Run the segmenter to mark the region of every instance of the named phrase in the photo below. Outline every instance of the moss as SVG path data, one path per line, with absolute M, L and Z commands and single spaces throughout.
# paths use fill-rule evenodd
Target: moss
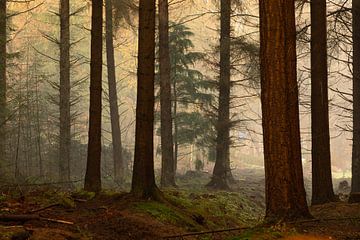
M 205 218 L 207 227 L 214 229 L 223 228 L 241 225 L 255 225 L 259 223 L 263 215 L 263 209 L 250 200 L 245 198 L 238 193 L 228 192 L 215 192 L 209 193 L 206 191 L 185 191 L 180 190 L 176 191 L 168 191 L 164 193 L 168 200 L 180 209 L 203 216 Z
M 90 192 L 82 190 L 79 190 L 77 191 L 73 193 L 72 192 L 72 197 L 74 198 L 78 198 L 86 200 L 91 200 L 95 198 L 96 194 L 95 192 Z
M 4 194 L 0 194 L 0 203 L 3 202 L 5 202 L 8 198 L 8 196 Z
M 179 226 L 181 226 L 193 231 L 200 230 L 201 228 L 195 221 L 188 216 L 177 209 L 166 205 L 166 204 L 161 203 L 153 201 L 149 201 L 145 202 L 135 203 L 135 209 L 142 212 L 149 214 L 158 220 L 162 222 L 169 223 Z
M 76 205 L 73 199 L 72 199 L 67 196 L 59 196 L 59 204 L 64 207 L 67 208 L 75 208 L 76 206 Z

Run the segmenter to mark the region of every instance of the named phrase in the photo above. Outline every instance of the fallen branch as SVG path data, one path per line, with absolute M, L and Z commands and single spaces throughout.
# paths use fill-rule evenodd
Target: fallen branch
M 74 225 L 74 222 L 67 221 L 63 220 L 54 219 L 46 218 L 42 218 L 41 216 L 40 220 L 51 222 L 65 224 L 70 225 Z
M 41 211 L 46 210 L 50 208 L 55 207 L 61 205 L 58 203 L 54 204 L 52 204 L 41 208 L 30 211 L 30 213 L 36 213 Z
M 0 217 L 0 221 L 7 222 L 13 222 L 11 221 L 20 222 L 24 222 L 34 220 L 39 220 L 40 218 L 40 216 L 39 215 L 25 214 L 21 215 L 17 215 L 1 214 Z
M 312 219 L 297 221 L 289 222 L 292 224 L 310 223 L 313 222 L 330 221 L 344 221 L 351 220 L 349 221 L 354 220 L 360 220 L 360 217 L 350 217 L 346 218 L 327 218 L 319 219 L 321 218 L 317 219 Z
M 72 225 L 75 223 L 67 221 L 55 219 L 40 217 L 39 215 L 33 214 L 15 215 L 2 214 L 1 216 L 0 214 L 0 221 L 7 222 L 25 222 L 35 220 L 45 221 L 64 224 L 70 225 Z
M 209 234 L 219 233 L 226 232 L 237 231 L 246 230 L 251 228 L 253 227 L 239 227 L 237 228 L 223 229 L 210 231 L 206 231 L 196 232 L 188 233 L 177 235 L 175 235 L 163 237 L 163 239 L 183 238 L 186 237 L 191 236 L 195 236 Z

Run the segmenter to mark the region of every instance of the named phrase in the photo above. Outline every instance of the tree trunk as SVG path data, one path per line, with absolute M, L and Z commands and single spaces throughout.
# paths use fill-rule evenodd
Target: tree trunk
M 113 151 L 114 173 L 114 177 L 116 182 L 121 182 L 124 178 L 124 166 L 122 154 L 122 150 L 121 131 L 120 126 L 118 105 L 117 86 L 116 79 L 115 60 L 114 55 L 113 32 L 113 13 L 112 0 L 105 0 L 106 6 L 106 43 L 107 63 L 108 81 L 109 93 L 110 111 L 111 121 L 112 139 Z
M 348 201 L 354 201 L 355 197 L 351 197 L 359 193 L 360 193 L 360 2 L 357 0 L 352 0 L 353 30 L 353 136 L 352 159 L 352 185 L 350 200 Z
M 335 197 L 332 184 L 331 163 L 330 146 L 329 123 L 328 96 L 327 42 L 326 4 L 326 0 L 312 0 L 311 3 L 311 113 L 312 125 L 311 129 L 312 137 L 312 205 L 328 203 L 329 202 L 335 201 Z
M 103 12 L 103 0 L 92 0 L 92 10 L 91 49 L 90 84 L 90 104 L 88 146 L 87 164 L 84 189 L 87 191 L 98 192 L 101 190 L 101 128 L 102 106 L 102 53 L 102 32 L 103 20 L 102 16 Z
M 229 156 L 230 138 L 230 74 L 230 25 L 231 21 L 230 17 L 231 13 L 231 0 L 221 0 L 221 28 L 220 51 L 220 71 L 219 94 L 218 121 L 217 120 L 216 159 L 211 182 L 207 186 L 219 189 L 229 189 L 228 182 L 228 178 L 231 176 L 230 171 L 230 160 Z
M 174 164 L 174 170 L 175 174 L 177 172 L 178 156 L 179 145 L 178 142 L 178 132 L 177 113 L 177 100 L 176 83 L 177 85 L 176 79 L 174 79 L 173 84 L 173 110 L 172 114 L 174 117 L 173 116 L 174 127 L 173 142 L 174 140 L 173 146 L 174 144 L 174 158 L 173 156 Z M 176 73 L 173 74 L 176 75 Z
M 0 137 L 0 168 L 2 173 L 4 170 L 2 166 L 6 160 L 6 131 L 5 127 L 6 117 L 6 93 L 7 89 L 6 78 L 6 57 L 7 49 L 6 51 L 7 34 L 7 30 L 6 32 L 7 27 L 6 14 L 7 14 L 6 7 L 6 0 L 0 0 Z
M 70 104 L 70 9 L 69 0 L 60 0 L 60 107 L 60 127 L 59 170 L 59 178 L 60 182 L 70 182 L 70 162 L 71 140 L 71 127 Z
M 161 186 L 163 187 L 176 186 L 175 181 L 175 174 L 173 150 L 172 122 L 171 107 L 171 72 L 169 46 L 169 27 L 168 4 L 168 0 L 159 0 L 158 7 L 159 15 L 159 61 L 160 83 L 160 94 L 161 116 L 161 146 L 162 158 L 161 181 Z
M 43 180 L 44 178 L 43 160 L 42 157 L 41 138 L 42 132 L 41 132 L 40 113 L 39 86 L 39 80 L 37 76 L 36 78 L 36 123 L 37 133 L 36 137 L 37 141 L 37 153 L 38 157 L 39 175 L 40 179 Z M 35 73 L 37 70 L 35 66 L 35 68 Z
M 155 183 L 154 168 L 153 144 L 154 122 L 154 79 L 155 41 L 155 0 L 140 0 L 139 11 L 139 25 L 138 60 L 138 79 L 137 96 L 136 119 L 135 148 L 135 153 L 133 170 L 132 187 L 131 192 L 137 197 L 146 199 L 153 198 L 158 198 L 159 191 Z
M 266 188 L 266 220 L 271 222 L 286 221 L 302 218 L 307 218 L 311 216 L 307 206 L 305 189 L 304 188 L 301 155 L 298 96 L 298 90 L 296 72 L 296 38 L 294 0 L 260 0 L 260 25 L 261 51 L 260 55 L 261 59 L 261 85 L 262 119 L 263 130 Z

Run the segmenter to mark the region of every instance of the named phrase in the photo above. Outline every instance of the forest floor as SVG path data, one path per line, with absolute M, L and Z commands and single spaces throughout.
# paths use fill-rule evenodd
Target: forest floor
M 91 193 L 81 191 L 69 192 L 64 192 L 54 187 L 3 189 L 0 195 L 0 240 L 14 239 L 55 240 L 114 240 L 118 239 L 123 240 L 137 239 L 142 240 L 173 239 L 216 239 L 233 240 L 256 239 L 348 239 L 360 239 L 360 204 L 334 203 L 312 207 L 311 211 L 316 220 L 299 222 L 288 225 L 279 224 L 271 227 L 266 227 L 261 225 L 264 212 L 264 179 L 255 177 L 250 173 L 236 184 L 232 186 L 233 192 L 218 192 L 210 191 L 202 187 L 209 179 L 207 175 L 191 172 L 179 178 L 179 188 L 164 190 L 164 194 L 170 203 L 159 203 L 151 201 L 138 201 L 128 194 L 106 191 L 97 196 Z M 232 229 L 232 231 L 216 232 L 210 232 L 222 229 Z M 186 236 L 181 235 L 194 232 L 198 234 Z M 5 219 L 16 215 L 19 219 Z

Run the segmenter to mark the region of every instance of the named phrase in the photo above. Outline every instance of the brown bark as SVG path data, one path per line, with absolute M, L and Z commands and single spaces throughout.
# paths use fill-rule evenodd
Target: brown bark
M 90 81 L 90 104 L 88 146 L 87 164 L 84 189 L 87 191 L 98 192 L 101 190 L 101 132 L 102 88 L 102 34 L 103 16 L 102 18 L 103 10 L 103 0 L 92 0 L 92 8 L 91 51 Z
M 310 214 L 307 206 L 305 189 L 304 188 L 301 158 L 298 95 L 298 90 L 296 74 L 296 39 L 294 0 L 260 0 L 260 16 L 261 60 L 261 91 L 263 136 L 264 140 L 265 173 L 266 181 L 266 220 L 271 221 L 289 221 L 300 218 L 309 218 Z
M 328 77 L 327 54 L 327 39 L 326 6 L 326 0 L 312 0 L 311 3 L 311 114 L 312 124 L 311 128 L 312 138 L 312 205 L 320 204 L 335 201 L 335 197 L 332 183 L 330 146 L 329 121 L 328 98 Z
M 60 130 L 59 163 L 59 181 L 64 182 L 70 182 L 70 160 L 71 138 L 71 127 L 70 104 L 70 36 L 70 9 L 69 0 L 60 0 L 60 94 L 60 106 L 59 104 L 60 112 Z
M 221 0 L 221 20 L 220 53 L 220 70 L 219 93 L 218 122 L 217 120 L 216 158 L 216 160 L 211 181 L 207 186 L 219 189 L 229 189 L 228 180 L 231 175 L 229 154 L 230 142 L 230 70 L 230 38 L 231 18 L 230 19 L 231 12 L 231 0 Z
M 6 115 L 6 93 L 7 89 L 6 76 L 6 52 L 7 54 L 6 46 L 7 36 L 6 13 L 7 15 L 6 6 L 6 0 L 0 0 L 0 137 L 0 168 L 4 163 L 6 156 L 6 131 L 5 127 Z
M 110 109 L 111 125 L 112 137 L 113 153 L 114 171 L 114 175 L 115 181 L 120 182 L 124 179 L 124 166 L 122 154 L 122 148 L 121 133 L 119 117 L 118 103 L 117 88 L 116 78 L 115 61 L 114 54 L 113 31 L 113 9 L 112 0 L 105 0 L 106 6 L 106 43 L 107 65 L 108 79 L 109 95 Z
M 169 46 L 169 23 L 168 4 L 168 0 L 159 0 L 158 7 L 159 15 L 159 61 L 160 83 L 160 94 L 161 116 L 161 146 L 162 158 L 161 181 L 161 186 L 163 187 L 176 186 L 175 181 L 174 155 L 173 150 L 172 122 L 171 105 L 171 72 Z
M 353 136 L 352 159 L 352 184 L 351 195 L 356 195 L 354 194 L 360 193 L 360 2 L 357 0 L 353 0 L 352 3 L 353 24 L 352 22 L 353 28 Z M 350 197 L 352 199 L 356 199 L 351 197 Z
M 131 193 L 140 198 L 158 198 L 158 189 L 155 183 L 154 168 L 153 144 L 154 122 L 154 79 L 155 41 L 155 0 L 140 0 L 139 11 L 139 25 L 138 60 L 138 69 L 137 73 L 138 77 L 137 98 L 136 117 L 135 150 L 132 184 Z

